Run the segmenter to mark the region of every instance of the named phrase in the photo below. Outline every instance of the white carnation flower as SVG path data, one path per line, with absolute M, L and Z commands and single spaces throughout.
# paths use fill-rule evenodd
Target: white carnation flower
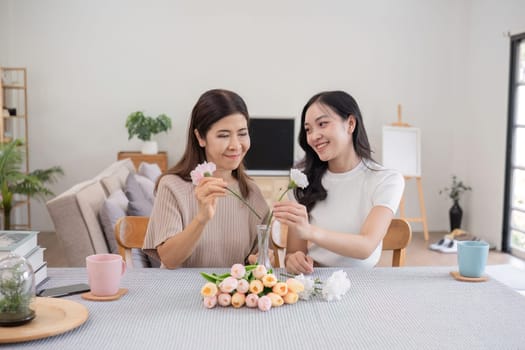
M 315 290 L 315 284 L 314 280 L 310 277 L 306 277 L 302 274 L 293 277 L 304 285 L 304 289 L 302 292 L 298 293 L 300 299 L 305 300 L 309 300 L 310 297 L 314 294 Z
M 292 183 L 297 187 L 299 187 L 303 189 L 307 187 L 309 183 L 308 182 L 307 176 L 299 170 L 297 169 L 291 169 L 290 172 L 290 178 Z
M 322 291 L 323 298 L 329 301 L 336 300 L 340 300 L 343 295 L 350 289 L 350 281 L 347 277 L 347 273 L 342 270 L 338 270 L 332 274 L 324 284 Z

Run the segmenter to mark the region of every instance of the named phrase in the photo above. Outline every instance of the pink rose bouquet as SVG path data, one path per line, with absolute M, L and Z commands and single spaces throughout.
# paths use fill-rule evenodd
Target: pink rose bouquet
M 284 273 L 280 275 L 288 277 L 284 282 L 280 280 L 269 270 L 263 265 L 250 265 L 234 264 L 231 268 L 230 272 L 218 275 L 201 272 L 201 274 L 207 281 L 201 289 L 201 294 L 203 298 L 203 303 L 206 308 L 214 308 L 217 304 L 224 307 L 231 306 L 238 308 L 244 307 L 257 308 L 262 311 L 267 311 L 274 307 L 279 307 L 285 304 L 294 304 L 301 300 L 308 300 L 311 296 L 321 295 L 326 301 L 339 300 L 350 288 L 350 282 L 345 271 L 339 270 L 335 272 L 325 282 L 302 275 L 295 276 Z
M 273 274 L 271 270 L 267 271 L 263 265 L 250 265 L 234 264 L 231 268 L 230 272 L 220 275 L 201 272 L 201 275 L 208 281 L 201 289 L 201 294 L 204 299 L 203 303 L 206 308 L 214 308 L 217 304 L 224 307 L 231 306 L 238 308 L 245 306 L 251 308 L 257 308 L 262 311 L 267 311 L 274 307 L 278 307 L 284 304 L 295 304 L 299 299 L 298 293 L 302 292 L 304 288 L 300 281 L 290 278 L 286 281 L 281 281 Z

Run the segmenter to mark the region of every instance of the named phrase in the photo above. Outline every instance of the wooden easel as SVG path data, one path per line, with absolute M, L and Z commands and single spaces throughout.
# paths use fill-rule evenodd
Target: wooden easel
M 425 208 L 423 191 L 422 180 L 421 176 L 404 176 L 405 180 L 415 179 L 417 184 L 420 210 L 421 217 L 416 217 L 410 218 L 406 217 L 405 210 L 405 194 L 403 193 L 400 203 L 400 217 L 410 222 L 422 222 L 423 226 L 424 237 L 427 242 L 429 240 L 428 227 L 427 223 L 426 208 Z M 391 124 L 392 126 L 405 127 L 410 127 L 409 123 L 404 123 L 402 120 L 402 108 L 400 104 L 398 104 L 397 116 L 398 118 L 397 122 Z

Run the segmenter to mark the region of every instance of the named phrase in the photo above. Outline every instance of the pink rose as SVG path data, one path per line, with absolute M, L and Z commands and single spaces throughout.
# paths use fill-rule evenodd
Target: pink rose
M 299 297 L 298 294 L 295 293 L 290 291 L 283 297 L 284 302 L 287 304 L 295 304 L 298 300 Z
M 272 303 L 271 299 L 267 296 L 263 296 L 258 299 L 258 308 L 262 311 L 267 311 L 271 309 L 272 305 Z
M 213 174 L 216 170 L 216 166 L 213 162 L 207 163 L 206 161 L 203 163 L 198 165 L 194 170 L 190 172 L 190 176 L 194 185 L 198 185 L 202 178 L 209 176 L 212 176 Z
M 247 307 L 253 308 L 258 306 L 258 302 L 259 298 L 257 294 L 256 294 L 251 293 L 246 296 L 245 301 Z
M 258 294 L 262 292 L 264 288 L 264 287 L 261 281 L 257 280 L 254 280 L 250 282 L 249 290 L 251 293 Z
M 272 306 L 273 307 L 277 307 L 283 305 L 284 301 L 282 297 L 275 293 L 271 292 L 266 295 L 270 298 Z
M 227 293 L 222 293 L 217 297 L 219 305 L 223 306 L 224 307 L 229 306 L 231 303 L 231 295 Z
M 238 292 L 234 294 L 231 299 L 231 303 L 234 308 L 239 308 L 243 306 L 245 302 L 245 295 L 242 293 L 238 293 Z
M 215 296 L 205 297 L 203 303 L 205 307 L 210 309 L 215 307 L 217 303 L 217 296 L 213 295 Z
M 294 278 L 288 278 L 286 282 L 287 285 L 289 290 L 295 293 L 299 293 L 303 291 L 304 291 L 304 285 L 298 280 Z
M 240 264 L 234 264 L 231 268 L 231 276 L 234 278 L 239 279 L 243 278 L 246 273 L 246 270 L 244 265 Z
M 273 293 L 282 296 L 286 295 L 288 292 L 288 287 L 286 283 L 282 282 L 279 282 L 275 284 L 272 289 Z
M 247 293 L 249 290 L 250 285 L 248 281 L 244 279 L 239 279 L 238 282 L 237 289 L 236 287 L 237 292 L 242 293 Z
M 265 287 L 270 287 L 270 288 L 277 284 L 278 281 L 275 275 L 273 274 L 267 274 L 262 278 L 262 282 Z
M 267 274 L 267 270 L 265 266 L 263 265 L 259 265 L 252 271 L 253 275 L 255 278 L 260 280 L 261 279 Z
M 209 297 L 213 296 L 217 294 L 218 289 L 215 283 L 209 282 L 208 282 L 202 287 L 201 291 L 201 295 L 204 297 Z
M 237 288 L 238 284 L 238 280 L 232 277 L 228 277 L 222 281 L 219 285 L 219 289 L 224 293 L 231 293 Z

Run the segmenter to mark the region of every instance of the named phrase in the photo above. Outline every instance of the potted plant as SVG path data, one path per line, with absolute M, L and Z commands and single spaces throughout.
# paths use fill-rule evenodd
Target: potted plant
M 128 117 L 125 124 L 128 130 L 129 140 L 134 136 L 145 142 L 141 150 L 143 154 L 157 154 L 158 150 L 157 142 L 151 139 L 152 135 L 155 135 L 161 132 L 166 132 L 172 127 L 171 120 L 167 115 L 163 114 L 160 115 L 155 118 L 149 116 L 145 116 L 141 111 L 131 113 Z
M 46 187 L 46 183 L 51 183 L 55 181 L 58 175 L 63 175 L 63 170 L 57 166 L 44 170 L 38 169 L 29 173 L 22 171 L 22 165 L 24 156 L 23 143 L 20 139 L 15 139 L 10 142 L 5 144 L 0 144 L 0 208 L 3 212 L 4 222 L 3 228 L 8 231 L 11 227 L 11 212 L 15 204 L 14 195 L 19 194 L 44 200 L 46 196 L 53 195 L 52 191 Z
M 439 191 L 439 194 L 448 193 L 448 195 L 453 201 L 453 206 L 450 208 L 449 213 L 450 225 L 451 233 L 455 228 L 460 228 L 461 224 L 462 216 L 463 211 L 459 204 L 460 196 L 466 191 L 473 190 L 470 186 L 465 185 L 462 181 L 458 179 L 456 175 L 452 175 L 452 183 L 450 187 L 446 187 Z
M 35 295 L 34 274 L 31 265 L 27 263 L 25 258 L 12 254 L 0 260 L 0 326 L 15 326 L 23 324 L 32 320 L 35 316 L 35 312 L 31 308 L 31 303 Z

